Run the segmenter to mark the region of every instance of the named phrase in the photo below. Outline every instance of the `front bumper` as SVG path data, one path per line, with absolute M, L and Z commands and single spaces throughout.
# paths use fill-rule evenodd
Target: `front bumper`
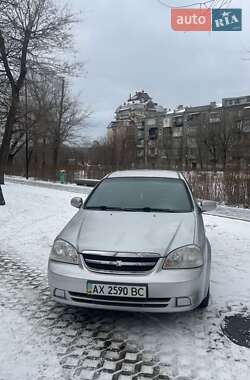
M 207 267 L 187 270 L 162 270 L 145 275 L 123 275 L 105 274 L 93 272 L 79 266 L 57 262 L 50 260 L 48 268 L 48 277 L 49 285 L 53 299 L 61 303 L 76 306 L 99 309 L 133 311 L 162 313 L 181 312 L 192 310 L 198 307 L 207 294 L 209 278 Z M 133 285 L 138 285 L 147 284 L 148 290 L 148 296 L 146 300 L 126 299 L 115 297 L 91 296 L 87 294 L 87 281 Z

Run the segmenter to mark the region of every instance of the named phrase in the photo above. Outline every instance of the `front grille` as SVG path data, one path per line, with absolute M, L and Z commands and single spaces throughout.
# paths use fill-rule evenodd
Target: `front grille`
M 100 252 L 93 251 L 91 252 L 84 252 L 82 253 L 85 264 L 90 270 L 98 272 L 107 273 L 125 274 L 128 273 L 144 273 L 152 271 L 159 259 L 159 255 L 155 254 L 141 253 L 134 253 Z
M 129 298 L 118 297 L 98 296 L 89 295 L 81 293 L 73 292 L 69 292 L 70 298 L 71 296 L 72 301 L 79 303 L 93 304 L 98 305 L 107 306 L 134 307 L 139 308 L 137 307 L 150 308 L 162 308 L 167 307 L 171 299 L 172 298 L 153 298 L 149 299 Z

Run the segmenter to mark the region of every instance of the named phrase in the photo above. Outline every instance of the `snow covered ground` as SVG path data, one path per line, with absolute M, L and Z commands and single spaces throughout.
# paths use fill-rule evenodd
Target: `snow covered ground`
M 91 188 L 89 187 L 81 187 L 75 184 L 70 183 L 64 184 L 62 184 L 58 182 L 51 182 L 42 180 L 38 180 L 34 178 L 29 178 L 27 181 L 24 177 L 16 176 L 5 176 L 5 180 L 9 183 L 23 184 L 34 187 L 35 186 L 42 188 L 56 189 L 59 190 L 84 194 L 88 194 L 91 190 Z
M 200 311 L 178 315 L 155 315 L 133 314 L 91 311 L 57 306 L 50 299 L 46 289 L 46 270 L 49 251 L 55 237 L 76 211 L 70 204 L 70 199 L 74 196 L 79 196 L 79 188 L 74 194 L 74 188 L 60 191 L 56 189 L 12 183 L 7 183 L 3 188 L 7 206 L 0 207 L 0 255 L 2 263 L 0 269 L 0 380 L 13 380 L 102 379 L 127 380 L 131 379 L 226 380 L 250 380 L 250 350 L 236 345 L 227 339 L 222 333 L 220 327 L 224 317 L 236 313 L 250 312 L 250 223 L 208 215 L 204 216 L 207 234 L 213 248 L 213 257 L 211 287 L 212 299 L 208 310 L 204 312 Z M 86 191 L 82 188 L 82 197 L 86 197 Z
M 232 219 L 240 219 L 244 221 L 249 221 L 250 223 L 250 209 L 245 209 L 237 207 L 231 207 L 223 205 L 218 205 L 216 210 L 214 210 L 208 213 L 208 214 L 212 215 L 219 216 Z
M 0 319 L 1 323 L 0 328 L 0 380 L 19 380 L 49 379 L 58 380 L 62 379 L 62 372 L 57 355 L 49 344 L 35 335 L 32 326 L 29 325 L 24 317 L 20 316 L 18 312 L 10 310 L 5 310 L 4 308 L 0 308 Z
M 0 230 L 1 250 L 15 253 L 44 272 L 46 270 L 48 254 L 55 238 L 60 231 L 73 215 L 77 211 L 70 205 L 70 201 L 74 196 L 79 197 L 81 194 L 70 191 L 59 191 L 56 189 L 50 189 L 42 187 L 10 183 L 2 187 L 7 206 L 0 209 Z M 82 199 L 86 198 L 85 187 L 82 189 Z

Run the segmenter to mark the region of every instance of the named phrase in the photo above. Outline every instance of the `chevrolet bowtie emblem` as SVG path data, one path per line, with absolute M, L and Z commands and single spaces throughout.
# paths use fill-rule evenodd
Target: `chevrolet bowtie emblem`
M 116 261 L 116 266 L 119 267 L 123 266 L 123 262 L 120 260 L 121 261 Z

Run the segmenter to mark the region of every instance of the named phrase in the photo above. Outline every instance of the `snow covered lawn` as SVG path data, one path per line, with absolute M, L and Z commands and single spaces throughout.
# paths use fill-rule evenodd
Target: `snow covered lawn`
M 9 183 L 2 188 L 6 202 L 6 206 L 0 208 L 0 237 L 1 245 L 0 250 L 15 254 L 44 272 L 46 271 L 48 255 L 53 241 L 57 235 L 64 226 L 77 211 L 70 205 L 70 201 L 74 196 L 78 197 L 82 194 L 66 191 L 62 191 L 35 186 L 30 186 L 19 184 Z M 82 199 L 86 198 L 85 188 L 83 190 Z
M 86 380 L 91 378 L 126 380 L 132 379 L 133 374 L 137 374 L 136 379 L 155 379 L 202 380 L 250 380 L 250 349 L 235 345 L 222 334 L 220 326 L 224 317 L 236 313 L 244 313 L 250 310 L 250 223 L 207 215 L 204 217 L 207 234 L 212 245 L 213 257 L 211 287 L 212 299 L 208 310 L 203 312 L 199 311 L 177 315 L 152 315 L 100 312 L 59 308 L 45 297 L 43 303 L 39 303 L 40 294 L 34 284 L 34 289 L 25 290 L 26 282 L 21 269 L 12 264 L 10 273 L 5 276 L 0 266 L 0 380 L 39 380 L 76 379 Z M 70 199 L 80 193 L 29 186 L 20 184 L 8 183 L 3 188 L 7 206 L 0 207 L 0 259 L 8 255 L 15 261 L 20 259 L 28 265 L 45 275 L 49 251 L 55 237 L 74 214 L 76 210 L 70 206 Z M 15 310 L 11 310 L 12 301 L 7 299 L 5 286 L 13 287 L 13 281 L 8 285 L 9 278 L 20 278 L 20 303 L 37 307 L 44 316 L 38 319 L 31 318 L 29 312 L 19 311 L 16 303 Z M 59 338 L 50 340 L 50 330 L 46 330 L 49 323 L 61 326 L 60 339 L 65 339 L 60 349 L 66 351 L 58 357 L 54 348 Z M 102 341 L 101 335 L 107 334 L 106 347 L 98 348 Z M 44 323 L 43 327 L 47 332 L 46 339 L 40 335 L 40 323 Z M 77 329 L 76 324 L 84 320 L 83 329 Z M 68 359 L 77 364 L 62 366 Z M 26 269 L 27 277 L 33 272 Z M 67 324 L 63 319 L 67 313 Z M 78 331 L 75 336 L 72 331 Z

